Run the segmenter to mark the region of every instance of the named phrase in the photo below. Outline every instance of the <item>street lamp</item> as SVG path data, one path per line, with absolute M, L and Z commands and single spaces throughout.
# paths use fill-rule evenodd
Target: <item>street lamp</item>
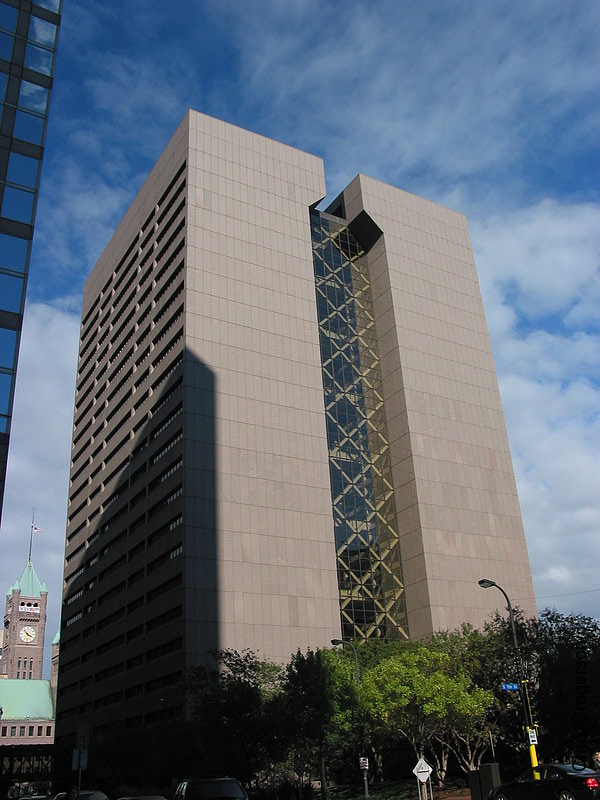
M 519 683 L 519 691 L 522 703 L 525 724 L 524 729 L 526 733 L 532 767 L 538 766 L 538 762 L 536 749 L 537 737 L 537 731 L 532 712 L 528 694 L 528 684 L 527 680 L 523 678 L 522 671 L 520 653 L 517 635 L 514 613 L 511 602 L 505 590 L 494 581 L 487 579 L 482 579 L 477 582 L 484 589 L 495 587 L 504 595 L 508 609 L 516 657 L 517 671 Z
M 332 639 L 331 644 L 335 646 L 344 645 L 349 646 L 352 650 L 354 654 L 355 664 L 355 677 L 357 688 L 358 689 L 360 685 L 359 669 L 358 662 L 358 657 L 356 648 L 351 642 L 340 639 Z
M 357 651 L 355 646 L 351 642 L 340 639 L 332 639 L 331 644 L 335 646 L 346 645 L 352 649 L 354 655 L 355 665 L 355 679 L 358 693 L 360 689 L 360 680 Z M 361 755 L 359 758 L 359 763 L 363 776 L 364 795 L 365 800 L 369 800 L 368 781 L 368 762 L 367 758 Z M 360 744 L 361 752 L 363 747 L 363 738 L 362 715 L 359 706 Z

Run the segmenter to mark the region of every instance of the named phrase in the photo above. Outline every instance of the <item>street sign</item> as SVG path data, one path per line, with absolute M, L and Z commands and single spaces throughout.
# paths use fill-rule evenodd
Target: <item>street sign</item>
M 366 757 L 359 757 L 359 766 L 361 770 L 367 770 L 369 769 L 369 765 L 368 758 Z
M 88 765 L 88 753 L 87 749 L 74 749 L 72 757 L 72 771 L 86 770 Z
M 528 730 L 529 742 L 532 746 L 538 743 L 537 736 L 535 729 L 530 728 Z
M 519 689 L 519 685 L 520 684 L 511 682 L 509 683 L 502 683 L 502 690 L 507 691 L 518 691 Z
M 429 779 L 432 772 L 432 767 L 426 762 L 424 758 L 421 758 L 418 762 L 413 769 L 413 772 L 421 783 L 426 783 Z

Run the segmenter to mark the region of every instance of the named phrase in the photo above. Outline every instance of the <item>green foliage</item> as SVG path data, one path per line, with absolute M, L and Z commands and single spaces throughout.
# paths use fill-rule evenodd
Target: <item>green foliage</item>
M 363 679 L 362 699 L 380 734 L 408 739 L 417 758 L 428 755 L 436 762 L 439 780 L 444 780 L 449 748 L 455 736 L 473 736 L 484 727 L 493 702 L 492 693 L 473 684 L 472 679 L 453 652 L 458 644 L 453 637 L 435 637 L 430 641 L 417 643 L 382 661 L 366 673 Z
M 219 654 L 220 671 L 197 667 L 189 672 L 187 690 L 193 725 L 193 753 L 189 755 L 199 771 L 231 773 L 248 783 L 268 774 L 283 776 L 299 789 L 319 773 L 324 784 L 328 774 L 340 781 L 359 780 L 358 754 L 370 754 L 372 764 L 391 757 L 408 741 L 417 757 L 424 755 L 435 767 L 438 779 L 443 779 L 451 755 L 465 772 L 478 767 L 489 746 L 490 736 L 510 750 L 526 753 L 522 708 L 519 693 L 501 691 L 503 681 L 516 681 L 520 674 L 531 679 L 533 704 L 541 729 L 541 749 L 546 757 L 562 758 L 574 755 L 584 759 L 600 745 L 600 623 L 594 619 L 545 610 L 538 619 L 525 620 L 517 608 L 515 612 L 521 663 L 517 661 L 508 615 L 498 614 L 480 631 L 466 625 L 459 631 L 437 633 L 426 641 L 356 642 L 361 679 L 357 686 L 354 657 L 349 648 L 297 652 L 284 669 L 258 659 L 254 653 L 225 651 Z
M 534 709 L 537 713 L 543 732 L 541 740 L 544 751 L 549 757 L 563 758 L 574 756 L 587 762 L 600 743 L 600 621 L 581 615 L 563 615 L 547 608 L 540 616 L 538 635 L 538 649 L 541 654 L 536 677 L 538 690 L 535 694 Z
M 280 690 L 281 670 L 274 665 L 259 661 L 254 653 L 248 650 L 240 654 L 233 650 L 219 652 L 220 671 L 197 666 L 189 672 L 187 685 L 191 716 L 194 722 L 197 741 L 197 771 L 235 775 L 248 784 L 259 772 L 281 757 L 279 730 L 281 724 L 276 701 Z

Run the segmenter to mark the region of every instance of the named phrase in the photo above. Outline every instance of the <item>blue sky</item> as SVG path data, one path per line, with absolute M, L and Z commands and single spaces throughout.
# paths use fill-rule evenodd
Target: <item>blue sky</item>
M 65 2 L 44 164 L 17 385 L 0 545 L 0 585 L 7 588 L 22 571 L 26 559 L 32 506 L 43 532 L 34 542 L 34 565 L 50 590 L 49 639 L 58 627 L 79 315 L 83 283 L 110 235 L 189 106 L 324 157 L 329 196 L 334 197 L 359 171 L 464 212 L 468 217 L 497 366 L 539 605 L 600 617 L 600 269 L 600 54 L 600 4 L 591 0 L 567 0 L 563 2 L 411 1 L 222 0 L 210 1 L 115 0 Z

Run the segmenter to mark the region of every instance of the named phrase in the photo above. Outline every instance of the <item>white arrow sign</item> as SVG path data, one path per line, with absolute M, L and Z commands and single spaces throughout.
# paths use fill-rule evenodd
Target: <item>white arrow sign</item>
M 413 772 L 421 783 L 426 783 L 429 779 L 432 772 L 432 768 L 422 757 L 415 766 Z

